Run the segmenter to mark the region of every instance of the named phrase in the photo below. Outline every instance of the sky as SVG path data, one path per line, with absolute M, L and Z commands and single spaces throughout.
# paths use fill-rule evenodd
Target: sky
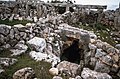
M 108 7 L 108 9 L 114 9 L 114 11 L 117 7 L 118 8 L 120 0 L 74 0 L 76 1 L 77 4 L 88 5 L 107 5 Z M 47 0 L 41 0 L 44 1 L 49 1 Z M 64 1 L 62 0 L 60 0 L 62 1 Z M 75 1 L 73 0 L 71 0 L 73 1 Z M 65 1 L 67 0 L 64 0 Z
M 116 10 L 114 9 L 118 8 L 120 0 L 73 0 L 71 1 L 76 1 L 76 4 L 89 5 L 107 5 L 108 7 L 108 9 L 112 9 Z M 40 0 L 43 1 L 47 2 L 48 0 Z M 65 0 L 60 0 L 63 1 L 67 1 Z M 5 0 L 2 0 L 3 1 Z M 49 0 L 50 1 L 52 0 Z M 1 1 L 1 0 L 0 0 L 0 1 Z

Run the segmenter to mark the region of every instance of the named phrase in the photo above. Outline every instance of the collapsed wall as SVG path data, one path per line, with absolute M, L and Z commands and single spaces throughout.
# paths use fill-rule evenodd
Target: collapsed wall
M 0 48 L 11 48 L 17 45 L 18 47 L 18 42 L 23 41 L 25 42 L 25 44 L 30 40 L 32 41 L 34 38 L 34 42 L 38 42 L 37 41 L 39 37 L 40 38 L 45 39 L 47 46 L 45 45 L 47 47 L 44 47 L 46 51 L 50 50 L 52 51 L 47 52 L 48 56 L 49 54 L 53 54 L 56 56 L 60 57 L 60 55 L 62 52 L 63 48 L 60 48 L 65 44 L 67 44 L 67 47 L 71 46 L 73 41 L 78 38 L 77 42 L 79 46 L 76 48 L 79 49 L 79 48 L 83 50 L 82 52 L 79 52 L 83 57 L 79 59 L 79 63 L 77 62 L 80 66 L 80 73 L 84 67 L 87 67 L 94 70 L 98 72 L 107 73 L 111 75 L 112 76 L 117 76 L 119 79 L 120 75 L 120 69 L 119 71 L 120 61 L 119 59 L 120 55 L 119 50 L 110 45 L 105 42 L 103 42 L 100 40 L 98 40 L 95 34 L 82 29 L 77 28 L 69 26 L 69 25 L 64 23 L 57 25 L 59 26 L 54 26 L 54 24 L 48 22 L 46 23 L 42 23 L 40 22 L 36 24 L 32 23 L 34 24 L 29 23 L 25 25 L 27 26 L 19 25 L 10 26 L 6 25 L 0 25 L 0 37 L 1 35 L 0 42 Z M 41 56 L 46 58 L 46 54 L 45 51 L 35 53 L 36 50 L 32 49 L 32 50 L 30 53 L 31 57 L 36 60 L 39 61 L 41 61 Z M 76 59 L 71 61 L 72 58 L 70 60 L 66 60 L 73 63 L 75 63 Z M 54 62 L 54 66 L 59 62 L 61 61 L 56 61 L 58 62 Z M 41 39 L 41 46 L 43 46 L 42 41 Z M 70 57 L 74 57 L 75 56 L 72 56 L 68 53 Z M 49 49 L 50 44 L 52 48 Z M 40 47 L 32 46 L 38 48 Z M 29 42 L 29 43 L 33 43 L 33 42 Z M 37 57 L 34 56 L 36 55 Z M 50 60 L 45 60 L 48 61 Z M 63 53 L 65 53 L 64 51 Z M 71 53 L 73 53 L 72 51 Z M 55 27 L 57 28 L 54 28 Z M 69 41 L 71 42 L 68 42 Z M 25 48 L 26 50 L 26 47 Z
M 49 62 L 49 61 L 52 62 L 52 60 L 51 60 L 47 60 L 49 54 L 52 54 L 53 57 L 54 55 L 58 57 L 58 59 L 53 59 L 53 61 L 55 61 L 53 66 L 51 67 L 54 67 L 60 62 L 59 59 L 61 55 L 61 54 L 67 58 L 67 60 L 65 59 L 60 59 L 63 60 L 60 64 L 66 64 L 62 66 L 66 66 L 68 67 L 64 69 L 66 70 L 67 69 L 71 75 L 69 76 L 72 76 L 81 75 L 80 74 L 82 70 L 90 70 L 84 68 L 87 67 L 95 71 L 96 74 L 97 74 L 97 78 L 99 76 L 101 76 L 96 72 L 106 73 L 112 76 L 113 77 L 120 78 L 120 51 L 107 43 L 100 40 L 99 40 L 95 34 L 85 30 L 73 27 L 69 25 L 68 24 L 72 22 L 73 22 L 72 18 L 70 22 L 69 23 L 68 20 L 70 19 L 66 16 L 72 15 L 68 12 L 67 12 L 65 14 L 61 15 L 57 20 L 56 17 L 52 17 L 51 19 L 45 18 L 43 18 L 36 23 L 29 23 L 24 26 L 20 24 L 12 26 L 5 25 L 1 24 L 0 27 L 0 48 L 1 50 L 5 48 L 13 48 L 18 49 L 20 44 L 17 44 L 22 41 L 23 44 L 23 41 L 25 45 L 28 45 L 25 43 L 33 44 L 35 44 L 30 46 L 36 48 L 31 49 L 30 56 L 37 61 L 45 60 Z M 74 54 L 73 55 L 74 51 L 71 47 L 74 40 L 76 42 L 77 39 L 77 46 L 75 43 L 76 49 L 75 47 L 75 51 L 77 51 L 77 54 L 75 55 Z M 80 67 L 80 73 L 77 74 L 77 69 L 74 69 L 75 67 L 71 67 L 75 65 L 75 66 Z M 20 49 L 28 49 L 27 47 L 23 45 L 19 48 Z M 67 57 L 66 54 L 65 55 L 64 49 L 69 48 L 70 46 L 70 50 L 67 50 Z M 72 72 L 72 68 L 75 70 L 75 75 L 74 74 L 74 72 Z M 89 73 L 90 75 L 94 74 L 91 70 L 89 71 L 93 73 Z M 67 45 L 66 48 L 64 48 L 65 43 Z M 74 59 L 74 57 L 76 57 L 79 58 L 78 59 Z M 58 69 L 62 67 L 58 65 Z M 84 78 L 85 76 L 82 74 L 81 76 Z M 77 57 L 77 56 L 76 55 L 81 55 L 82 56 Z M 78 51 L 80 49 L 83 51 Z M 74 21 L 76 22 L 78 21 L 76 20 Z M 96 75 L 95 74 L 94 76 L 96 77 Z M 66 25 L 67 21 L 68 23 Z M 38 47 L 36 46 L 37 44 L 38 46 Z M 71 51 L 72 49 L 72 53 Z

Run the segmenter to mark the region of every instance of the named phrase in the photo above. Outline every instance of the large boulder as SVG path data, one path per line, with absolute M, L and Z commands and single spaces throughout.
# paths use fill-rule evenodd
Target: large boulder
M 45 39 L 37 37 L 35 37 L 33 38 L 28 41 L 27 42 L 31 48 L 37 50 L 35 51 L 43 52 L 43 50 L 44 50 L 46 46 L 46 42 Z
M 17 71 L 13 74 L 13 79 L 34 79 L 35 75 L 35 73 L 33 69 L 29 67 L 28 67 L 21 69 Z
M 31 57 L 32 58 L 37 61 L 43 61 L 48 62 L 52 64 L 52 68 L 53 67 L 59 62 L 60 62 L 60 61 L 59 57 L 57 57 L 54 55 L 49 55 L 44 53 L 32 51 L 29 53 Z
M 96 60 L 97 58 L 96 64 L 94 70 L 100 72 L 104 73 L 108 73 L 112 71 L 117 72 L 118 68 L 118 65 L 117 64 L 119 60 L 119 56 L 117 50 L 114 48 L 109 48 L 107 51 L 107 53 L 105 52 L 101 49 L 97 49 L 95 56 Z M 111 67 L 112 67 L 112 68 L 111 69 Z
M 61 74 L 63 74 L 63 73 L 72 77 L 73 77 L 77 76 L 80 72 L 79 73 L 80 69 L 79 71 L 80 67 L 80 65 L 66 61 L 64 61 L 60 62 L 57 66 L 57 67 Z
M 112 79 L 112 77 L 106 73 L 102 73 L 90 70 L 89 68 L 83 68 L 83 71 L 81 73 L 81 77 L 84 79 Z

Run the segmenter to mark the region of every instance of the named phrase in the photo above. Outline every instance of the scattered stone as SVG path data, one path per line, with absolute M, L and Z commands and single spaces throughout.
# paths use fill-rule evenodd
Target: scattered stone
M 0 45 L 3 44 L 4 44 L 5 40 L 4 41 L 4 36 L 2 35 L 0 35 Z
M 120 69 L 117 74 L 117 76 L 119 76 L 120 78 Z
M 33 69 L 29 67 L 28 67 L 21 69 L 17 71 L 13 74 L 13 79 L 34 79 L 35 77 L 35 73 Z
M 14 27 L 21 28 L 26 27 L 21 24 L 17 24 L 17 25 L 12 26 Z
M 9 17 L 9 21 L 13 21 L 14 15 L 16 14 L 12 14 L 10 18 Z
M 83 71 L 81 73 L 81 77 L 84 79 L 112 79 L 112 77 L 106 73 L 102 73 L 90 70 L 89 68 L 83 68 Z
M 15 45 L 14 49 L 10 49 L 10 50 L 13 54 L 11 56 L 21 55 L 21 54 L 26 52 L 28 48 L 26 45 L 22 44 L 18 44 L 16 45 Z
M 0 74 L 4 72 L 6 71 L 4 69 L 0 69 Z
M 6 44 L 6 45 L 1 46 L 6 49 L 10 48 L 11 47 L 10 44 Z
M 29 53 L 32 58 L 37 61 L 39 61 L 46 60 L 48 55 L 40 52 L 31 51 L 30 53 Z
M 93 69 L 98 72 L 109 73 L 110 71 L 110 66 L 107 65 L 100 61 L 97 61 L 96 64 L 95 68 Z
M 7 66 L 8 66 L 12 65 L 17 62 L 17 59 L 11 58 L 0 58 L 0 65 Z
M 96 52 L 95 57 L 97 58 L 101 57 L 101 58 L 107 55 L 104 51 L 101 50 L 103 49 L 97 49 Z
M 14 37 L 14 30 L 12 28 L 10 31 L 9 37 L 10 35 L 10 39 L 13 39 Z
M 57 66 L 58 70 L 62 73 L 61 74 L 65 73 L 64 74 L 74 77 L 78 75 L 79 73 L 80 65 L 73 63 L 71 63 L 67 61 L 64 61 L 60 62 Z
M 75 79 L 83 79 L 79 76 L 76 76 Z
M 0 27 L 0 34 L 7 35 L 8 35 L 11 28 L 11 26 L 1 24 Z
M 45 39 L 37 37 L 33 37 L 35 38 L 31 39 L 28 41 L 27 42 L 31 48 L 35 49 L 36 51 L 43 52 L 43 50 L 44 50 L 46 46 L 46 42 Z
M 50 55 L 39 52 L 32 51 L 29 53 L 31 57 L 32 58 L 37 61 L 44 61 L 48 62 L 52 64 L 52 67 L 56 66 L 60 61 L 60 58 L 59 58 L 54 55 Z
M 120 52 L 115 48 L 108 48 L 107 53 L 110 54 L 110 53 L 114 54 L 118 54 Z
M 51 79 L 62 79 L 64 78 L 57 76 L 55 76 Z
M 120 44 L 116 44 L 116 46 L 115 47 L 120 50 Z
M 34 22 L 37 22 L 38 21 L 37 17 L 34 17 Z
M 53 75 L 58 75 L 59 72 L 57 68 L 51 68 L 49 71 L 50 74 Z

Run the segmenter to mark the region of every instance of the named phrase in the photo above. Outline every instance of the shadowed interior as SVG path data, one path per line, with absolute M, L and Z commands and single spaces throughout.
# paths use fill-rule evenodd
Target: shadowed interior
M 81 52 L 82 54 L 83 50 L 79 48 L 79 41 L 80 40 L 76 39 L 74 40 L 73 40 L 71 45 L 69 46 L 66 45 L 68 44 L 64 44 L 63 47 L 63 53 L 61 53 L 61 58 L 60 56 L 61 61 L 65 61 L 63 60 L 68 61 L 74 63 L 75 63 L 79 64 L 80 62 L 81 56 Z

